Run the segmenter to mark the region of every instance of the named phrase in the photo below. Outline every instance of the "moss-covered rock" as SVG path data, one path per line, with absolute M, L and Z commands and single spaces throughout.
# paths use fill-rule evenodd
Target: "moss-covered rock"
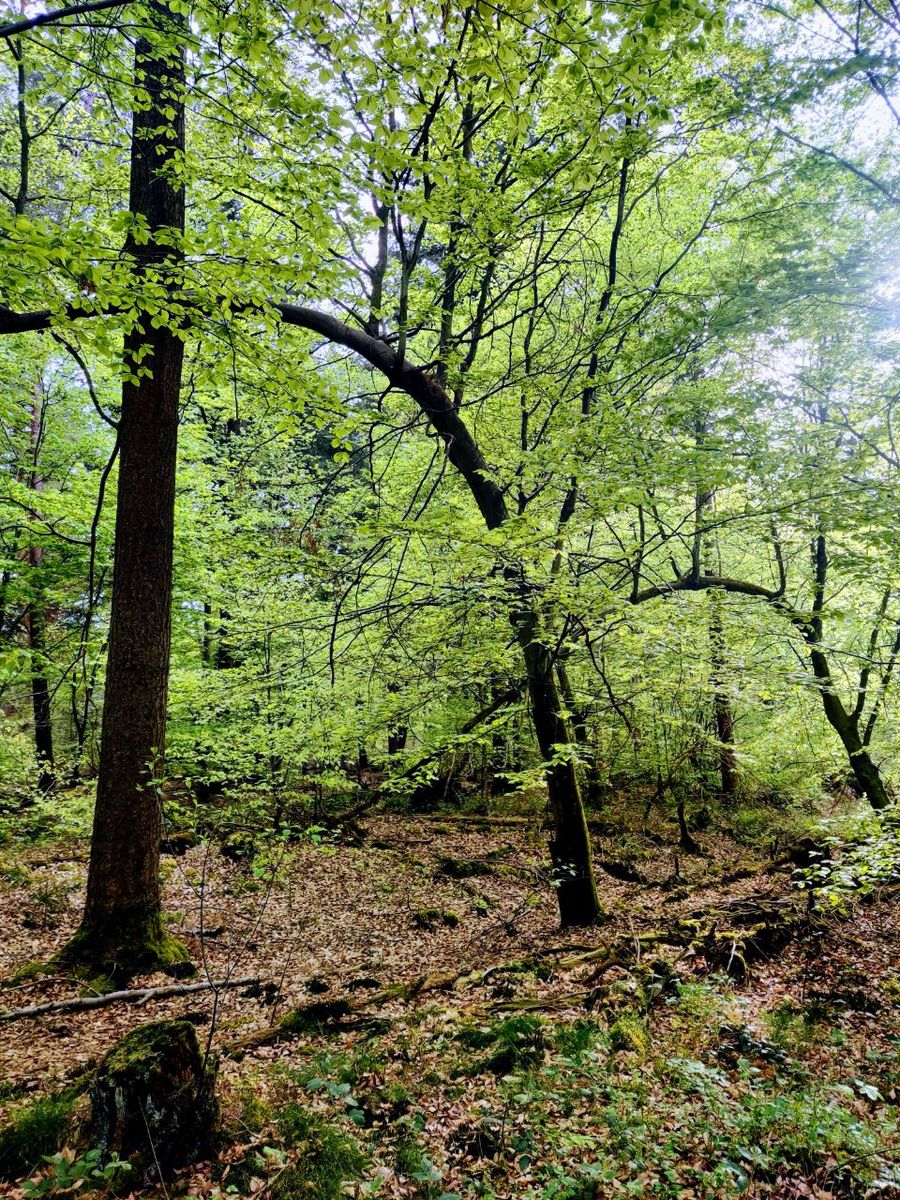
M 106 1154 L 116 1151 L 123 1158 L 136 1157 L 164 1172 L 202 1156 L 210 1149 L 215 1136 L 218 1114 L 214 1091 L 215 1063 L 204 1062 L 193 1024 L 183 1020 L 158 1022 L 137 1028 L 120 1041 L 106 1056 L 90 1085 L 92 1107 L 89 1140 Z
M 351 1013 L 350 1001 L 342 997 L 337 999 L 314 1002 L 295 1008 L 286 1013 L 279 1023 L 278 1030 L 285 1034 L 295 1036 L 320 1031 L 323 1026 L 333 1024 Z
M 491 863 L 485 859 L 481 860 L 470 860 L 457 858 L 445 855 L 440 861 L 437 873 L 446 877 L 459 880 L 492 874 L 494 869 Z
M 436 908 L 425 908 L 415 911 L 413 919 L 415 925 L 419 928 L 431 931 L 441 926 L 449 928 L 456 928 L 460 922 L 458 914 L 450 910 L 444 910 Z
M 196 847 L 198 843 L 197 835 L 192 830 L 181 830 L 168 833 L 161 843 L 161 853 L 176 856 L 182 856 L 190 849 Z

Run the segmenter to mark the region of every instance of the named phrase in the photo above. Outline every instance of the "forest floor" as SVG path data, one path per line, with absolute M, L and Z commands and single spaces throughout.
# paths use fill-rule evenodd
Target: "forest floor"
M 125 1192 L 145 1196 L 393 1197 L 527 1197 L 568 1200 L 623 1196 L 900 1197 L 900 892 L 889 892 L 825 920 L 797 921 L 785 932 L 767 925 L 745 942 L 748 972 L 743 979 L 743 930 L 728 931 L 748 907 L 770 915 L 798 911 L 790 864 L 766 870 L 761 857 L 725 835 L 701 833 L 702 855 L 677 853 L 657 834 L 595 838 L 601 899 L 610 922 L 588 930 L 560 932 L 546 870 L 546 840 L 536 824 L 483 824 L 403 815 L 370 818 L 360 845 L 301 843 L 235 863 L 207 844 L 164 858 L 165 902 L 173 932 L 189 946 L 202 980 L 257 976 L 262 988 L 224 990 L 0 1024 L 0 1123 L 21 1105 L 84 1072 L 130 1029 L 149 1020 L 188 1015 L 220 1057 L 224 1144 L 218 1160 L 189 1168 L 167 1186 L 131 1177 Z M 85 842 L 0 847 L 0 1010 L 73 997 L 80 985 L 61 977 L 9 982 L 24 962 L 48 959 L 76 927 L 86 869 Z M 290 1034 L 263 1036 L 277 1020 L 306 1008 Z M 24 1197 L 22 1183 L 0 1184 L 0 1196 Z M 170 983 L 158 975 L 135 981 L 134 986 Z

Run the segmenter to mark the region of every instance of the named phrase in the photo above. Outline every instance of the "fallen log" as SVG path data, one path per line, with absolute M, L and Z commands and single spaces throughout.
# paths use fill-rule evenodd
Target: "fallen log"
M 122 990 L 89 997 L 83 997 L 31 1006 L 0 1013 L 0 1022 L 11 1021 L 99 1008 L 116 1003 L 125 1002 L 142 1005 L 150 1001 L 195 993 L 210 990 L 219 991 L 227 988 L 259 986 L 259 977 L 245 977 L 233 980 L 229 979 L 190 984 L 177 984 L 137 989 Z
M 298 1036 L 326 1026 L 347 1028 L 378 1021 L 369 1011 L 392 1001 L 407 1001 L 427 992 L 451 989 L 459 984 L 469 985 L 474 975 L 452 971 L 419 976 L 407 983 L 392 985 L 359 1001 L 343 996 L 324 1001 L 317 1001 L 293 1008 L 277 1023 L 252 1032 L 225 1046 L 221 1051 L 226 1057 L 240 1058 L 248 1051 L 273 1042 Z

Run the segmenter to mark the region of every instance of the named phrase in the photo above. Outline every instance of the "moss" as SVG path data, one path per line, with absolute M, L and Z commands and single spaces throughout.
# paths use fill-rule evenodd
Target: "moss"
M 123 986 L 136 974 L 162 970 L 181 978 L 196 973 L 186 947 L 166 932 L 160 910 L 153 910 L 126 916 L 114 922 L 84 921 L 69 941 L 50 962 L 53 968 L 62 968 L 96 984 L 108 991 Z
M 438 873 L 453 879 L 464 879 L 481 876 L 493 874 L 493 867 L 488 861 L 480 860 L 468 860 L 451 857 L 443 857 L 440 862 Z
M 476 1062 L 462 1073 L 477 1074 L 487 1071 L 502 1075 L 535 1065 L 542 1057 L 546 1042 L 544 1027 L 541 1021 L 533 1017 L 523 1016 L 512 1016 L 491 1027 L 461 1030 L 457 1039 L 476 1049 L 490 1049 L 491 1053 Z
M 152 1155 L 164 1170 L 190 1162 L 211 1147 L 219 1112 L 213 1090 L 216 1062 L 203 1060 L 194 1026 L 186 1019 L 155 1022 L 133 1030 L 109 1051 L 91 1082 L 92 1118 L 90 1131 L 93 1142 L 106 1153 L 115 1150 L 124 1157 Z
M 316 1002 L 296 1008 L 286 1013 L 279 1024 L 281 1032 L 294 1036 L 321 1031 L 322 1026 L 332 1023 L 349 1014 L 351 1010 L 349 1002 L 344 998 L 332 1000 Z
M 261 1096 L 252 1082 L 243 1082 L 239 1091 L 240 1119 L 244 1130 L 254 1133 L 260 1132 L 269 1122 L 272 1118 L 272 1112 L 271 1105 Z
M 284 1143 L 299 1151 L 298 1161 L 280 1173 L 272 1188 L 272 1200 L 340 1200 L 344 1193 L 344 1185 L 359 1178 L 367 1162 L 356 1141 L 340 1128 L 325 1121 L 295 1102 L 282 1108 L 277 1120 Z
M 635 1053 L 644 1058 L 650 1051 L 651 1043 L 645 1024 L 638 1016 L 632 1013 L 626 1013 L 619 1017 L 609 1029 L 609 1042 L 612 1052 L 628 1051 Z
M 30 1104 L 21 1107 L 13 1112 L 8 1123 L 0 1132 L 0 1179 L 12 1180 L 28 1174 L 40 1165 L 44 1156 L 56 1153 L 66 1144 L 76 1120 L 77 1102 L 84 1089 L 82 1085 L 45 1096 Z
M 196 1044 L 196 1033 L 188 1021 L 158 1021 L 133 1030 L 112 1048 L 104 1060 L 102 1069 L 104 1073 L 117 1074 L 147 1068 L 161 1055 L 167 1052 L 174 1038 L 184 1034 L 188 1041 L 193 1040 Z
M 430 931 L 441 925 L 450 928 L 456 928 L 460 923 L 460 916 L 451 910 L 443 910 L 436 908 L 425 908 L 416 911 L 414 915 L 414 924 L 418 927 Z
M 36 961 L 32 961 L 24 964 L 15 970 L 12 975 L 8 977 L 8 983 L 15 984 L 31 981 L 50 973 L 50 964 Z
M 440 1181 L 440 1175 L 428 1157 L 415 1129 L 408 1124 L 401 1132 L 394 1151 L 395 1166 L 398 1174 L 415 1181 L 417 1185 L 413 1194 L 418 1200 L 435 1200 L 445 1191 Z
M 562 1054 L 568 1057 L 579 1058 L 594 1046 L 601 1036 L 601 1031 L 598 1025 L 594 1020 L 587 1018 L 582 1018 L 566 1024 L 557 1029 L 554 1036 L 554 1047 Z

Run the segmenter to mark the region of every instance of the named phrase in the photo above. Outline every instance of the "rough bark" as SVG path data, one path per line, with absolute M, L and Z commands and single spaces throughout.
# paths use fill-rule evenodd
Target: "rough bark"
M 90 1085 L 91 1108 L 90 1139 L 106 1156 L 115 1151 L 123 1158 L 135 1158 L 162 1175 L 211 1151 L 219 1115 L 214 1093 L 216 1062 L 203 1059 L 194 1026 L 185 1020 L 171 1020 L 138 1027 L 121 1040 L 104 1059 Z
M 168 325 L 153 328 L 149 320 L 140 320 L 125 336 L 125 362 L 142 369 L 123 383 L 119 436 L 120 452 L 111 615 L 98 782 L 85 909 L 81 926 L 62 957 L 120 981 L 137 970 L 185 960 L 186 952 L 165 935 L 161 920 L 159 877 L 161 818 L 157 785 L 164 748 L 169 659 L 177 429 L 184 343 Z M 171 174 L 184 149 L 184 52 L 170 36 L 176 21 L 162 4 L 150 8 L 154 32 L 137 40 L 135 52 L 135 82 L 146 93 L 147 103 L 135 106 L 132 129 L 130 210 L 145 220 L 152 235 L 165 231 L 160 239 L 126 247 L 138 275 L 152 269 L 175 284 L 180 251 L 166 244 L 168 230 L 184 230 L 184 190 Z

